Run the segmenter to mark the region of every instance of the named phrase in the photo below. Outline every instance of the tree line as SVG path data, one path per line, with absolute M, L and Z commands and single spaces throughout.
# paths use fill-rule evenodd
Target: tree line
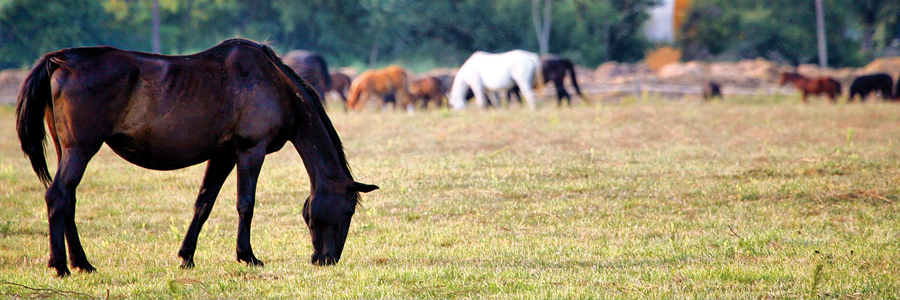
M 227 38 L 242 37 L 268 43 L 282 53 L 295 49 L 309 49 L 323 54 L 331 65 L 381 65 L 391 63 L 416 63 L 434 67 L 459 65 L 474 51 L 500 52 L 515 49 L 524 49 L 536 52 L 543 46 L 549 52 L 565 56 L 580 64 L 592 67 L 606 61 L 635 62 L 658 45 L 645 39 L 639 27 L 649 18 L 648 12 L 659 0 L 350 0 L 3 0 L 0 4 L 0 68 L 16 68 L 30 65 L 42 54 L 67 47 L 108 45 L 130 50 L 150 52 L 153 5 L 157 2 L 160 21 L 160 52 L 164 54 L 189 54 L 208 48 Z M 685 59 L 728 60 L 762 57 L 794 64 L 813 62 L 816 51 L 813 0 L 697 0 L 687 15 L 676 45 L 685 50 Z M 829 61 L 836 66 L 857 66 L 882 52 L 900 33 L 900 2 L 893 0 L 825 0 L 828 37 Z M 544 31 L 545 42 L 537 32 Z

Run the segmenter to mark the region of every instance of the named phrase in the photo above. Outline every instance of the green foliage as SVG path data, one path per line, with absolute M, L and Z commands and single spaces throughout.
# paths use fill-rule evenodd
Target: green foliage
M 752 0 L 712 0 L 708 1 L 695 1 L 683 25 L 679 43 L 685 50 L 685 59 L 702 59 L 731 60 L 760 57 L 792 64 L 813 63 L 817 62 L 817 46 L 814 8 L 812 1 L 802 0 L 768 1 Z M 861 51 L 860 15 L 869 12 L 858 7 L 855 1 L 841 0 L 825 0 L 826 35 L 829 64 L 833 66 L 857 66 L 865 63 L 871 56 Z M 891 4 L 885 5 L 878 9 L 892 13 L 878 14 L 883 17 L 872 21 L 885 26 L 897 12 L 891 7 L 900 5 L 895 1 Z M 898 31 L 887 35 L 896 38 Z
M 160 0 L 162 54 L 189 54 L 208 48 L 227 38 L 242 37 L 267 42 L 282 53 L 296 48 L 322 52 L 331 65 L 360 65 L 367 66 L 424 61 L 437 66 L 457 67 L 474 51 L 500 52 L 518 48 L 534 51 L 538 49 L 531 17 L 531 1 L 513 0 L 459 0 L 437 1 L 414 0 Z M 151 0 L 3 0 L 0 6 L 0 68 L 29 66 L 42 54 L 67 47 L 105 45 L 140 51 L 150 51 Z M 730 60 L 760 57 L 796 64 L 811 62 L 816 58 L 815 23 L 811 0 L 709 0 L 696 1 L 686 20 L 679 43 L 684 46 L 686 59 Z M 561 54 L 582 65 L 594 66 L 608 60 L 632 62 L 642 59 L 649 45 L 639 29 L 648 17 L 647 10 L 660 0 L 554 0 L 549 52 Z M 859 66 L 900 35 L 900 2 L 889 0 L 826 0 L 829 60 L 835 66 Z

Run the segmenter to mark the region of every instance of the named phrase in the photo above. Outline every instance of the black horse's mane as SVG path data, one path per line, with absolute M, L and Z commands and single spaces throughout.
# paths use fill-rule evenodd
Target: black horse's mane
M 242 39 L 228 39 L 218 45 L 235 44 L 248 44 L 257 47 L 266 54 L 279 69 L 287 75 L 300 89 L 302 95 L 310 104 L 323 124 L 333 145 L 337 152 L 339 161 L 345 172 L 352 178 L 352 174 L 340 139 L 332 123 L 326 113 L 319 95 L 312 87 L 299 77 L 294 70 L 287 66 L 275 52 L 269 46 Z M 297 102 L 293 103 L 296 112 L 300 111 Z

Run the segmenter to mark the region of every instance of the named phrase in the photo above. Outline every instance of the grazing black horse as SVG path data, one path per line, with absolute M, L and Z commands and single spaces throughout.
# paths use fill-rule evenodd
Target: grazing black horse
M 709 100 L 717 97 L 722 99 L 721 89 L 719 84 L 714 81 L 709 81 L 703 88 L 702 95 L 703 99 L 708 101 Z
M 571 106 L 571 97 L 563 85 L 564 80 L 567 74 L 571 77 L 571 81 L 578 95 L 583 99 L 586 99 L 579 88 L 573 63 L 569 59 L 555 55 L 546 55 L 541 58 L 543 76 L 545 83 L 548 82 L 553 81 L 556 88 L 558 101 L 558 106 L 562 106 L 562 99 L 565 98 L 567 103 Z
M 379 187 L 354 182 L 338 136 L 313 89 L 279 59 L 269 47 L 246 40 L 232 39 L 198 54 L 186 56 L 168 56 L 120 50 L 112 47 L 69 48 L 47 54 L 37 63 L 24 83 L 17 104 L 17 129 L 22 148 L 40 179 L 47 188 L 45 196 L 48 211 L 50 248 L 49 267 L 55 268 L 58 276 L 68 276 L 70 272 L 66 265 L 66 246 L 67 242 L 72 267 L 88 272 L 96 270 L 87 260 L 75 224 L 76 189 L 90 160 L 105 143 L 122 158 L 141 167 L 157 170 L 174 170 L 208 161 L 207 168 L 194 208 L 194 215 L 178 254 L 182 259 L 182 268 L 192 268 L 198 235 L 212 208 L 222 185 L 231 171 L 237 166 L 237 208 L 239 219 L 236 249 L 237 260 L 253 265 L 263 265 L 251 249 L 250 236 L 257 179 L 266 154 L 279 150 L 289 140 L 301 156 L 310 178 L 310 195 L 304 203 L 302 213 L 310 232 L 314 250 L 310 262 L 321 265 L 337 263 L 341 255 L 360 192 L 369 192 Z M 44 153 L 44 116 L 59 159 L 56 176 L 51 180 Z
M 287 53 L 282 60 L 290 67 L 304 80 L 314 87 L 319 96 L 323 102 L 325 98 L 325 93 L 331 89 L 332 79 L 325 61 L 321 55 L 310 51 L 302 50 L 295 50 Z
M 894 96 L 893 98 L 895 101 L 900 100 L 900 76 L 898 76 L 898 80 L 896 85 L 894 89 Z
M 567 74 L 571 77 L 571 81 L 578 95 L 583 99 L 585 98 L 579 87 L 573 63 L 569 59 L 555 55 L 546 55 L 541 58 L 542 73 L 545 83 L 552 81 L 556 89 L 557 93 L 558 106 L 562 105 L 563 98 L 565 98 L 567 104 L 571 106 L 571 97 L 563 85 L 564 80 Z M 515 86 L 507 92 L 508 103 L 512 103 L 513 95 L 515 95 L 519 103 L 522 103 L 519 87 Z
M 857 77 L 852 83 L 849 91 L 848 102 L 851 102 L 855 100 L 856 96 L 859 96 L 861 102 L 865 102 L 868 95 L 873 92 L 880 92 L 884 99 L 890 99 L 894 98 L 892 91 L 893 81 L 890 75 L 882 73 L 872 74 Z

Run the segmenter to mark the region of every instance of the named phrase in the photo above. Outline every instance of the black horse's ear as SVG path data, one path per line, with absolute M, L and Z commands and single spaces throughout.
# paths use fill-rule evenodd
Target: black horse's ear
M 351 190 L 359 192 L 367 193 L 379 188 L 378 186 L 374 185 L 365 184 L 357 182 L 353 182 L 350 187 Z

